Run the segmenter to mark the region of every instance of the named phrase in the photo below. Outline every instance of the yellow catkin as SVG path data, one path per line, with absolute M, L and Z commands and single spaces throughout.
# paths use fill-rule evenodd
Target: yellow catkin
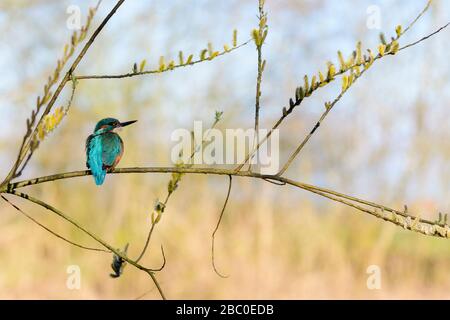
M 398 38 L 399 37 L 402 35 L 403 29 L 402 31 L 402 26 L 400 25 L 398 25 L 395 30 Z
M 237 30 L 235 30 L 237 29 L 233 30 L 233 47 L 236 47 L 237 45 Z
M 363 63 L 362 46 L 362 44 L 360 40 L 357 44 L 356 49 L 357 49 L 356 52 L 356 62 L 359 66 L 360 65 Z
M 256 46 L 259 46 L 260 44 L 260 40 L 259 31 L 257 29 L 253 29 L 251 34 Z
M 200 60 L 205 60 L 206 58 L 206 54 L 208 51 L 207 49 L 203 49 L 200 54 Z
M 207 47 L 208 49 L 208 53 L 210 57 L 211 57 L 214 51 L 213 52 L 213 47 L 211 42 L 209 42 Z
M 347 75 L 344 75 L 342 79 L 342 91 L 343 91 L 347 90 L 349 83 L 349 79 Z
M 166 69 L 164 56 L 161 56 L 159 60 L 159 71 L 161 72 L 165 70 Z
M 340 69 L 341 71 L 345 70 L 346 64 L 343 56 L 341 51 L 338 51 L 338 57 L 340 65 Z
M 334 64 L 330 63 L 328 65 L 328 75 L 329 79 L 331 79 L 335 76 L 336 72 L 336 68 L 335 68 Z
M 146 63 L 146 62 L 145 58 L 144 61 L 143 59 L 140 65 L 139 71 L 142 72 L 144 71 Z
M 398 42 L 394 40 L 391 44 L 390 52 L 393 54 L 396 54 L 399 50 L 399 44 Z
M 319 80 L 321 84 L 324 82 L 324 77 L 322 73 L 322 72 L 319 71 Z
M 386 48 L 387 47 L 383 44 L 380 44 L 378 47 L 378 51 L 380 55 L 380 56 L 384 56 Z

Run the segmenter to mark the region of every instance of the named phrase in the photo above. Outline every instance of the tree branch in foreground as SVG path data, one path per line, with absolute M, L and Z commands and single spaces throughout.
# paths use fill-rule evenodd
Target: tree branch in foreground
M 297 181 L 276 175 L 267 175 L 246 171 L 241 171 L 237 172 L 233 169 L 205 168 L 167 167 L 133 167 L 129 168 L 116 168 L 109 174 L 140 173 L 167 173 L 200 174 L 225 175 L 232 176 L 254 178 L 260 179 L 268 182 L 281 185 L 288 185 L 302 189 L 341 203 L 384 220 L 411 231 L 435 237 L 450 238 L 450 229 L 448 225 L 439 221 L 430 221 L 403 211 L 397 210 L 386 206 L 328 189 Z M 82 170 L 51 175 L 17 182 L 8 184 L 4 189 L 0 189 L 0 193 L 9 193 L 13 194 L 17 193 L 16 189 L 28 186 L 59 180 L 91 175 L 90 170 Z

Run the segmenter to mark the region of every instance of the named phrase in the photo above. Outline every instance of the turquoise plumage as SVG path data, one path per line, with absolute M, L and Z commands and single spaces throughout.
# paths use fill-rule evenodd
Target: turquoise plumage
M 124 149 L 123 141 L 118 134 L 113 131 L 117 129 L 126 126 L 137 121 L 120 122 L 116 119 L 112 118 L 106 118 L 99 121 L 96 126 L 93 133 L 87 138 L 86 145 L 86 156 L 87 158 L 86 165 L 91 171 L 95 181 L 96 185 L 102 185 L 106 176 L 107 171 L 114 169 L 122 157 Z

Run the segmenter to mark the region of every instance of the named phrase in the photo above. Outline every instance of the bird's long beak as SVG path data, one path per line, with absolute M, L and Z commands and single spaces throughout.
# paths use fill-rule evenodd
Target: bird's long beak
M 120 123 L 120 126 L 123 127 L 133 124 L 134 123 L 138 121 L 136 120 L 131 120 L 133 121 L 128 121 Z

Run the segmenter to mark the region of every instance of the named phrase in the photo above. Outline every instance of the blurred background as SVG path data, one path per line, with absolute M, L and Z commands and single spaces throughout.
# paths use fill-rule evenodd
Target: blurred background
M 227 190 L 227 177 L 192 175 L 183 177 L 164 214 L 143 263 L 154 268 L 161 264 L 159 245 L 164 244 L 168 266 L 157 275 L 168 298 L 321 299 L 450 298 L 450 242 L 409 232 L 347 207 L 291 187 L 235 178 L 226 215 L 216 237 L 216 262 L 220 271 L 231 276 L 223 280 L 213 272 L 210 259 L 210 239 Z M 448 29 L 427 41 L 375 64 L 347 93 L 286 173 L 289 177 L 398 208 L 407 203 L 409 211 L 431 219 L 450 211 L 450 142 L 449 33 Z M 138 123 L 121 132 L 127 150 L 119 166 L 170 166 L 171 134 L 176 128 L 192 129 L 194 119 L 212 124 L 215 110 L 225 111 L 218 128 L 253 128 L 256 63 L 256 50 L 252 43 L 234 52 L 199 65 L 161 74 L 117 80 L 80 80 L 70 112 L 58 129 L 40 146 L 22 178 L 85 169 L 84 142 L 98 120 L 109 115 L 124 120 L 139 119 Z M 364 48 L 376 48 L 380 31 L 393 36 L 396 25 L 406 26 L 424 7 L 425 1 L 390 0 L 350 1 L 266 0 L 269 34 L 262 52 L 267 61 L 262 88 L 261 127 L 270 128 L 305 75 L 325 70 L 327 60 L 335 61 L 338 48 L 348 56 L 360 39 Z M 131 72 L 132 64 L 146 58 L 148 68 L 157 67 L 160 56 L 176 59 L 179 50 L 197 54 L 210 42 L 217 48 L 231 42 L 233 28 L 239 30 L 238 43 L 247 40 L 257 23 L 257 0 L 185 1 L 127 0 L 103 31 L 78 68 L 78 74 L 111 74 Z M 26 219 L 2 200 L 0 204 L 0 298 L 75 299 L 111 299 L 160 298 L 148 276 L 127 265 L 122 278 L 110 279 L 111 255 L 73 248 Z M 30 111 L 72 32 L 66 26 L 68 6 L 79 5 L 84 15 L 97 1 L 2 0 L 0 4 L 0 128 L 0 175 L 5 176 L 15 159 Z M 165 198 L 169 174 L 132 174 L 108 176 L 103 187 L 96 187 L 90 176 L 39 185 L 23 189 L 67 213 L 119 248 L 129 241 L 131 258 L 139 254 L 150 226 L 150 216 L 155 200 Z M 323 111 L 323 102 L 334 99 L 340 88 L 339 82 L 319 90 L 288 118 L 280 131 L 281 162 L 287 158 Z M 401 46 L 425 36 L 450 20 L 450 2 L 435 1 L 431 9 L 400 42 Z M 62 220 L 36 206 L 9 196 L 17 205 L 43 223 L 71 239 L 86 244 L 97 245 Z M 81 268 L 81 289 L 67 289 L 67 267 L 75 264 Z M 369 265 L 379 265 L 381 272 L 381 290 L 368 290 Z M 380 9 L 380 29 L 367 28 L 371 5 Z M 94 29 L 116 2 L 104 0 L 94 21 Z M 65 105 L 70 93 L 67 87 L 56 104 Z

